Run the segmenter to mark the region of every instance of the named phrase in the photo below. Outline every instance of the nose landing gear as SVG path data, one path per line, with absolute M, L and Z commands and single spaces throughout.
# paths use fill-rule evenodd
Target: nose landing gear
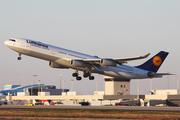
M 21 60 L 22 58 L 21 57 L 21 53 L 18 53 L 19 57 L 16 59 Z

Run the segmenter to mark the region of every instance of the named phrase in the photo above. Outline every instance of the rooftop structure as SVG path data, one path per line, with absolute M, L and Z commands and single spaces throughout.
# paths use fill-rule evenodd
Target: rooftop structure
M 41 90 L 41 92 L 45 91 L 46 92 L 50 92 L 50 95 L 61 95 L 61 92 L 64 90 L 60 89 L 56 89 L 56 86 L 51 85 L 37 84 L 23 86 L 17 85 L 6 84 L 5 86 L 4 84 L 4 90 L 2 90 L 0 91 L 1 95 L 5 95 L 6 96 L 8 95 L 17 96 L 17 92 L 29 92 L 30 95 L 38 95 L 38 91 L 40 92 Z M 68 90 L 68 89 L 64 89 L 65 92 L 70 90 Z

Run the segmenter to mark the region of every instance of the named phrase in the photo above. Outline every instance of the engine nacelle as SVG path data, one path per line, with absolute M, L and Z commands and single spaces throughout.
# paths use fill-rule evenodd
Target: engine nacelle
M 104 66 L 111 66 L 116 67 L 117 65 L 117 63 L 111 59 L 101 59 L 100 62 L 101 65 Z
M 68 68 L 66 67 L 65 67 L 54 62 L 49 61 L 49 66 L 53 68 Z
M 75 67 L 86 67 L 88 65 L 82 61 L 78 60 L 71 60 L 71 65 Z

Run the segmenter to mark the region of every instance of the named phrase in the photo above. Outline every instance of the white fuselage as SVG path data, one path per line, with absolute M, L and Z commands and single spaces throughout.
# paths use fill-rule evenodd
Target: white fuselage
M 79 70 L 83 71 L 87 71 L 89 69 L 86 67 L 76 67 L 72 65 L 71 64 L 68 60 L 73 59 L 102 59 L 97 57 L 81 53 L 73 51 L 58 47 L 46 44 L 39 42 L 26 39 L 13 39 L 16 41 L 5 41 L 5 43 L 8 47 L 17 52 L 23 54 L 34 57 L 49 61 L 56 63 L 62 66 L 62 68 L 70 68 Z M 147 74 L 149 71 L 141 69 L 123 64 L 122 65 L 118 65 L 115 67 L 110 66 L 104 67 L 105 66 L 94 67 L 94 69 L 90 69 L 92 73 L 96 73 L 103 74 L 103 75 L 118 79 L 126 80 L 127 79 L 139 79 L 148 78 Z

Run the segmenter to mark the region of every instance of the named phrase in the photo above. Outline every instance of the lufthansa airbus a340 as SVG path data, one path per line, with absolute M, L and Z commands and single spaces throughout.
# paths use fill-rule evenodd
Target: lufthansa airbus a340
M 137 66 L 129 66 L 125 64 L 129 61 L 141 59 L 146 58 L 150 55 L 149 53 L 143 56 L 127 58 L 100 58 L 96 56 L 93 56 L 77 52 L 54 46 L 40 42 L 27 39 L 17 38 L 12 38 L 7 41 L 5 41 L 5 45 L 9 47 L 11 49 L 17 52 L 19 56 L 17 60 L 21 60 L 21 54 L 27 55 L 30 56 L 49 61 L 49 66 L 55 68 L 62 68 L 66 69 L 71 68 L 75 70 L 75 73 L 72 74 L 73 77 L 76 77 L 77 80 L 81 80 L 83 78 L 79 76 L 78 71 L 83 71 L 83 77 L 89 77 L 90 81 L 94 79 L 94 76 L 92 76 L 92 73 L 96 73 L 104 75 L 109 77 L 113 79 L 126 80 L 133 79 L 154 78 L 161 77 L 164 75 L 172 75 L 169 73 L 157 73 L 158 70 L 167 56 L 169 52 L 161 51 L 153 57 L 141 65 Z

